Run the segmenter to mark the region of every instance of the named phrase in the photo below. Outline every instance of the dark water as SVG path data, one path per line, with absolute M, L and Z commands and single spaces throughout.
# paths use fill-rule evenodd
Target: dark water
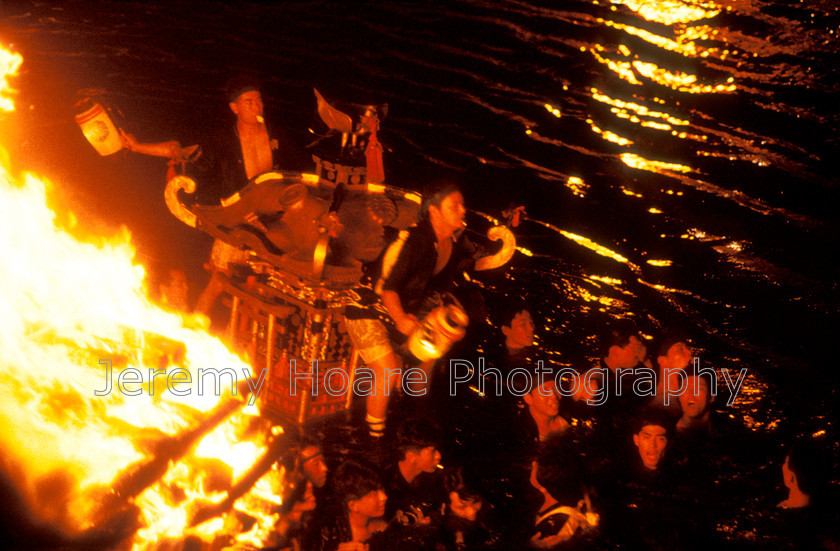
M 779 465 L 783 445 L 791 436 L 824 431 L 836 443 L 838 296 L 838 178 L 835 163 L 840 154 L 837 113 L 840 9 L 831 1 L 777 2 L 742 0 L 727 3 L 615 1 L 473 2 L 292 3 L 260 4 L 21 2 L 0 5 L 0 40 L 24 55 L 24 74 L 17 80 L 19 125 L 7 130 L 12 158 L 53 178 L 70 205 L 109 226 L 124 224 L 133 231 L 141 259 L 153 271 L 183 265 L 201 288 L 201 269 L 209 240 L 178 223 L 162 205 L 164 166 L 159 160 L 121 154 L 101 159 L 89 148 L 71 119 L 77 89 L 99 89 L 125 116 L 127 129 L 146 140 L 178 138 L 187 143 L 198 142 L 227 115 L 220 87 L 231 74 L 247 69 L 264 78 L 267 117 L 287 124 L 305 144 L 315 105 L 311 88 L 355 102 L 389 102 L 390 110 L 382 131 L 388 184 L 416 190 L 441 169 L 459 173 L 469 206 L 495 216 L 511 202 L 525 205 L 530 219 L 517 234 L 522 251 L 503 274 L 485 278 L 488 298 L 519 292 L 535 306 L 540 342 L 558 364 L 585 366 L 596 356 L 594 335 L 613 317 L 634 318 L 649 336 L 674 327 L 689 330 L 705 364 L 734 371 L 749 368 L 743 392 L 729 411 L 739 423 L 778 442 L 780 452 L 767 463 Z

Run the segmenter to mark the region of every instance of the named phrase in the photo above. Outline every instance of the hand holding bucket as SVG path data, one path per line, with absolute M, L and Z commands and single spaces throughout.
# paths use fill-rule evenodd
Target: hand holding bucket
M 121 150 L 123 146 L 119 132 L 106 111 L 100 103 L 94 103 L 90 98 L 86 98 L 75 105 L 79 109 L 84 110 L 75 116 L 75 120 L 81 129 L 86 139 L 96 150 L 102 156 L 110 155 Z

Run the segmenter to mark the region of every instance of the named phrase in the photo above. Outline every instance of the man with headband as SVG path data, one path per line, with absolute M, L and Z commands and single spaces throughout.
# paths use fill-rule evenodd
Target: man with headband
M 345 322 L 349 336 L 365 363 L 375 374 L 373 391 L 366 395 L 366 422 L 372 436 L 379 437 L 384 433 L 389 397 L 401 381 L 403 390 L 413 396 L 424 396 L 428 388 L 435 360 L 427 360 L 418 365 L 424 376 L 406 385 L 405 364 L 400 355 L 400 346 L 417 328 L 422 318 L 445 295 L 452 291 L 456 275 L 474 262 L 477 249 L 464 235 L 466 209 L 463 197 L 457 185 L 449 180 L 437 180 L 426 186 L 423 192 L 422 212 L 418 224 L 402 234 L 388 249 L 383 257 L 381 269 L 371 278 L 375 293 L 365 293 L 372 299 L 363 304 L 348 306 L 345 311 Z

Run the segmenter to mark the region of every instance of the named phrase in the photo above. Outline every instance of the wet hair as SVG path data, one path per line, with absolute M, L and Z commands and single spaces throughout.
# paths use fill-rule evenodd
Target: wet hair
M 438 427 L 430 420 L 424 417 L 415 417 L 404 420 L 397 430 L 396 439 L 397 450 L 399 459 L 402 460 L 408 451 L 418 451 L 431 446 L 437 448 L 439 447 L 440 436 Z
M 316 430 L 308 430 L 304 431 L 289 429 L 284 435 L 288 442 L 289 449 L 295 452 L 295 455 L 307 447 L 315 447 L 322 449 L 323 434 Z M 287 456 L 290 454 L 284 454 Z
M 528 367 L 524 367 L 530 377 L 530 389 L 527 395 L 533 394 L 536 392 L 541 392 L 540 380 L 544 386 L 549 383 L 556 384 L 554 376 L 557 373 L 556 364 L 549 362 L 550 365 L 545 369 L 541 370 L 541 373 L 538 373 L 539 364 Z M 562 396 L 558 395 L 558 400 L 560 400 Z
M 541 444 L 538 453 L 536 479 L 538 483 L 546 489 L 548 493 L 562 504 L 574 507 L 583 496 L 583 469 L 578 455 L 574 452 L 576 448 L 567 435 L 553 435 Z
M 319 432 L 312 430 L 304 432 L 300 440 L 301 446 L 303 447 L 314 446 L 320 448 L 322 447 L 322 442 L 324 438 L 323 434 Z
M 473 475 L 461 466 L 452 466 L 447 468 L 444 473 L 444 483 L 447 493 L 456 492 L 461 499 L 467 501 L 483 501 L 483 495 L 477 490 L 478 484 Z
M 681 374 L 683 376 L 687 379 L 692 377 L 696 377 L 706 382 L 707 384 L 707 393 L 710 395 L 716 395 L 717 391 L 717 375 L 713 376 L 713 369 L 708 367 L 696 369 L 694 365 L 691 362 Z
M 350 501 L 357 500 L 374 491 L 378 491 L 383 489 L 383 485 L 377 472 L 371 467 L 365 464 L 350 460 L 340 464 L 336 470 L 334 481 L 334 493 L 339 502 L 346 506 Z
M 431 206 L 439 207 L 441 203 L 445 198 L 454 193 L 461 192 L 459 185 L 451 179 L 447 178 L 440 178 L 432 181 L 424 187 L 422 193 L 421 216 L 428 216 L 429 208 Z
M 524 311 L 532 312 L 531 310 L 526 302 L 519 298 L 514 297 L 505 301 L 497 316 L 497 321 L 500 328 L 505 326 L 510 327 L 512 322 L 516 315 Z
M 638 434 L 646 426 L 660 426 L 665 428 L 667 437 L 671 439 L 675 426 L 675 421 L 665 410 L 655 407 L 645 407 L 636 417 L 632 425 L 632 434 Z
M 323 455 L 323 448 L 320 441 L 315 436 L 304 435 L 300 441 L 300 446 L 298 452 L 298 460 L 301 466 L 318 455 Z M 311 447 L 317 448 L 319 452 L 311 455 L 304 460 L 301 456 L 303 451 Z
M 230 103 L 234 102 L 243 94 L 250 91 L 261 91 L 260 82 L 255 78 L 246 74 L 239 74 L 228 80 L 225 86 L 225 93 L 227 98 Z
M 642 341 L 641 335 L 636 325 L 631 320 L 617 320 L 611 324 L 609 328 L 603 333 L 600 339 L 600 353 L 601 357 L 606 357 L 613 346 L 623 348 L 628 345 L 632 336 Z
M 831 463 L 827 448 L 823 443 L 812 439 L 799 439 L 789 447 L 787 452 L 788 468 L 794 473 L 799 489 L 810 496 L 820 496 L 827 486 L 830 476 Z
M 684 343 L 691 349 L 691 344 L 687 334 L 680 330 L 670 330 L 661 335 L 657 342 L 656 348 L 657 352 L 657 357 L 662 356 L 667 356 L 668 351 L 675 345 L 679 343 Z
M 298 484 L 303 480 L 303 475 L 301 471 L 302 466 L 305 461 L 302 461 L 301 452 L 308 447 L 317 447 L 323 454 L 323 450 L 321 442 L 322 438 L 318 435 L 310 432 L 302 432 L 289 429 L 285 436 L 288 443 L 287 453 L 283 453 L 278 460 L 278 464 L 285 468 L 286 478 L 289 483 L 293 485 Z M 307 461 L 317 455 L 318 454 L 308 457 Z

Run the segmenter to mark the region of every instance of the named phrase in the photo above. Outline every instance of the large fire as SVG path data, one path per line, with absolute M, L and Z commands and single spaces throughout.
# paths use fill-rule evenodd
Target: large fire
M 160 309 L 147 298 L 143 267 L 135 263 L 127 230 L 121 238 L 78 241 L 56 222 L 56 215 L 46 205 L 50 182 L 33 174 L 14 175 L 4 149 L 0 148 L 0 279 L 4 291 L 0 297 L 0 397 L 0 473 L 19 493 L 20 508 L 37 534 L 46 526 L 64 543 L 101 541 L 96 547 L 151 549 L 166 541 L 197 537 L 209 542 L 223 534 L 238 534 L 240 542 L 264 543 L 276 519 L 270 513 L 283 474 L 272 469 L 243 495 L 230 495 L 237 482 L 268 453 L 271 431 L 263 419 L 249 414 L 247 388 L 259 385 L 258 373 L 251 376 L 249 366 L 217 340 L 196 327 L 188 315 Z M 0 47 L 0 113 L 14 111 L 9 82 L 23 60 Z M 229 503 L 252 519 L 247 528 L 231 525 L 242 516 L 227 510 Z M 203 514 L 217 503 L 216 514 Z

